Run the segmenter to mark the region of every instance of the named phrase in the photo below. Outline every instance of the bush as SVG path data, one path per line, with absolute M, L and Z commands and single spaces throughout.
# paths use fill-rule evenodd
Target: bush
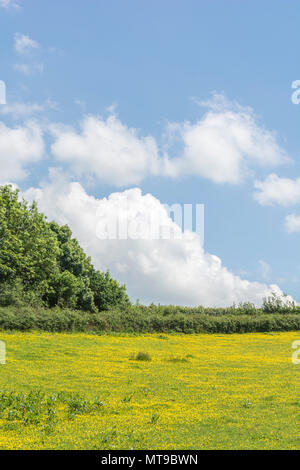
M 263 304 L 262 308 L 264 312 L 269 313 L 274 313 L 278 312 L 285 313 L 290 313 L 296 311 L 298 308 L 294 302 L 287 299 L 287 296 L 282 297 L 277 295 L 276 293 L 272 293 L 272 295 L 268 297 L 263 299 Z
M 173 308 L 172 313 L 166 314 L 164 307 L 127 306 L 124 310 L 118 308 L 96 313 L 86 312 L 56 307 L 50 310 L 40 306 L 32 307 L 21 304 L 17 306 L 0 307 L 0 330 L 17 330 L 21 331 L 38 330 L 53 332 L 91 332 L 98 333 L 105 332 L 148 333 L 182 333 L 186 334 L 197 333 L 222 333 L 226 334 L 235 333 L 279 331 L 293 331 L 300 330 L 300 316 L 298 308 L 287 313 L 267 313 L 258 309 L 254 312 L 243 313 L 238 314 L 234 309 L 221 309 L 213 312 L 209 309 L 203 313 L 199 313 L 197 308 L 193 309 Z
M 133 358 L 131 359 L 138 361 L 150 361 L 152 360 L 150 355 L 146 352 L 141 352 L 141 351 L 136 354 L 138 355 L 133 356 Z

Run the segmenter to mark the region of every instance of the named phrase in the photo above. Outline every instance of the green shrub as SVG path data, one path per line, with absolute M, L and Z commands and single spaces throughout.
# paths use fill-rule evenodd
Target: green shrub
M 133 355 L 133 360 L 140 361 L 151 361 L 152 359 L 150 355 L 146 352 L 143 352 L 142 351 L 138 352 L 134 357 Z
M 21 331 L 38 330 L 53 332 L 92 332 L 160 333 L 163 338 L 164 334 L 172 332 L 188 334 L 195 333 L 225 333 L 223 334 L 254 332 L 289 331 L 300 330 L 300 316 L 298 307 L 288 312 L 267 313 L 259 309 L 246 313 L 242 310 L 238 315 L 234 309 L 215 309 L 213 314 L 210 309 L 198 310 L 198 308 L 185 310 L 181 307 L 174 307 L 172 313 L 167 314 L 163 307 L 128 306 L 95 313 L 70 309 L 62 309 L 58 307 L 50 309 L 40 306 L 33 307 L 20 304 L 15 306 L 0 307 L 0 330 L 17 330 Z

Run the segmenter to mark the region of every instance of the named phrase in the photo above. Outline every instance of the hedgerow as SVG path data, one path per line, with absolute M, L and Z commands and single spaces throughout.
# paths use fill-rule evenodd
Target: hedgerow
M 22 331 L 39 330 L 51 332 L 91 332 L 95 333 L 108 332 L 151 333 L 161 332 L 194 333 L 236 333 L 257 332 L 290 331 L 300 330 L 300 312 L 298 308 L 287 312 L 267 313 L 261 309 L 249 312 L 244 311 L 238 308 L 218 309 L 185 309 L 181 307 L 146 306 L 129 306 L 123 309 L 114 309 L 96 313 L 92 313 L 58 308 L 50 309 L 28 307 L 24 306 L 18 308 L 12 307 L 0 308 L 0 330 L 17 330 Z

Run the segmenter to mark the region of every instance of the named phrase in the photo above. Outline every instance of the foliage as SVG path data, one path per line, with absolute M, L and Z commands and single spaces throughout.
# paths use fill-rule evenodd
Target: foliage
M 193 333 L 223 333 L 227 334 L 236 333 L 282 331 L 295 331 L 300 330 L 300 309 L 298 308 L 282 313 L 267 313 L 260 309 L 246 313 L 242 310 L 229 308 L 225 309 L 189 309 L 181 307 L 166 310 L 164 306 L 130 306 L 93 313 L 57 307 L 50 309 L 20 305 L 0 308 L 0 330 L 18 330 L 22 331 L 39 330 L 54 332 L 88 332 L 92 333 L 111 332 L 149 333 L 166 333 L 171 332 L 188 334 Z
M 7 332 L 0 335 L 7 347 L 7 365 L 0 365 L 0 388 L 8 397 L 13 394 L 13 401 L 0 415 L 0 449 L 96 450 L 165 449 L 172 451 L 183 449 L 191 450 L 220 449 L 299 449 L 299 406 L 300 400 L 299 367 L 291 363 L 292 343 L 300 338 L 297 332 L 265 334 L 259 333 L 227 336 L 219 334 L 179 335 L 168 334 L 169 341 L 161 340 L 159 334 L 136 335 L 114 334 L 99 335 L 52 333 L 17 333 Z M 133 351 L 147 351 L 152 357 L 152 362 L 132 362 L 127 359 Z M 170 361 L 169 357 L 184 358 L 189 354 L 189 361 Z
M 148 362 L 152 360 L 150 354 L 146 352 L 141 351 L 134 355 L 132 356 L 132 360 L 139 361 L 148 361 Z
M 39 212 L 36 203 L 30 205 L 19 197 L 19 192 L 8 185 L 0 187 L 0 307 L 13 307 L 6 311 L 0 310 L 0 328 L 28 330 L 32 328 L 50 331 L 90 331 L 165 332 L 171 331 L 188 333 L 207 332 L 221 332 L 228 333 L 254 331 L 290 330 L 299 328 L 300 307 L 286 298 L 282 298 L 274 294 L 264 300 L 260 310 L 250 303 L 244 303 L 227 308 L 206 308 L 202 306 L 191 308 L 171 305 L 167 306 L 143 306 L 138 302 L 132 307 L 125 288 L 113 279 L 108 271 L 104 273 L 96 270 L 76 239 L 72 237 L 72 233 L 68 225 L 61 226 L 55 222 L 48 222 L 43 214 Z M 95 316 L 85 315 L 84 312 L 90 312 Z
M 38 304 L 50 307 L 58 306 L 94 312 L 119 305 L 130 305 L 125 287 L 119 285 L 108 273 L 101 273 L 92 266 L 91 259 L 87 257 L 77 240 L 72 237 L 72 232 L 68 226 L 61 226 L 54 222 L 49 223 L 43 214 L 39 212 L 36 203 L 30 205 L 25 201 L 19 199 L 19 190 L 13 190 L 11 186 L 1 186 L 0 191 L 0 305 L 4 306 L 24 304 L 34 305 Z
M 286 295 L 285 294 L 283 298 L 277 295 L 275 294 L 277 293 L 272 293 L 272 295 L 268 297 L 263 299 L 263 303 L 262 308 L 264 312 L 269 313 L 279 312 L 284 313 L 289 313 L 297 311 L 299 311 L 299 307 L 295 304 L 295 302 L 288 300 Z
M 13 191 L 10 186 L 5 186 L 0 188 L 0 283 L 14 282 L 21 280 L 25 290 L 29 290 L 38 291 L 42 297 L 47 291 L 47 281 L 49 277 L 57 273 L 57 257 L 59 253 L 59 246 L 57 238 L 46 221 L 43 215 L 38 212 L 35 202 L 30 206 L 24 201 L 19 201 L 19 195 L 17 190 Z
M 74 419 L 76 416 L 89 414 L 97 412 L 103 408 L 104 404 L 97 398 L 93 402 L 87 399 L 79 393 L 70 393 L 62 392 L 54 393 L 48 396 L 40 390 L 35 391 L 31 391 L 27 394 L 23 393 L 0 391 L 0 419 L 6 422 L 15 423 L 19 423 L 25 426 L 33 425 L 40 426 L 41 431 L 48 434 L 54 431 L 57 424 L 64 419 Z

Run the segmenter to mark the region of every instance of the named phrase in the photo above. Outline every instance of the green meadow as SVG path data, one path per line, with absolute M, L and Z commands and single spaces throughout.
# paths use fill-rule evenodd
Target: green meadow
M 292 363 L 292 343 L 300 338 L 298 332 L 274 333 L 270 334 L 258 333 L 239 335 L 206 334 L 190 335 L 163 334 L 141 335 L 102 335 L 35 332 L 25 333 L 4 332 L 0 334 L 0 339 L 6 343 L 8 361 L 0 367 L 0 449 L 298 449 L 300 444 L 300 391 L 299 387 L 300 367 Z

